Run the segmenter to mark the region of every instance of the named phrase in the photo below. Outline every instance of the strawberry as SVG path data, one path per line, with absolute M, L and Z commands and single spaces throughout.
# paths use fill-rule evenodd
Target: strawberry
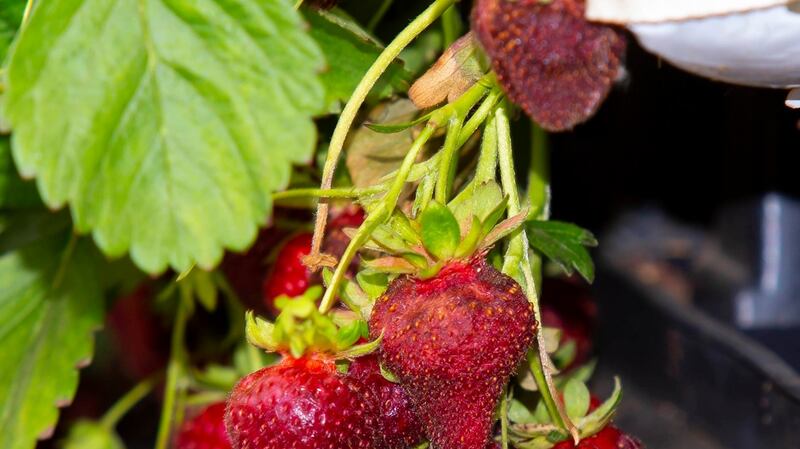
M 167 337 L 156 316 L 151 309 L 153 294 L 150 287 L 143 283 L 133 292 L 117 300 L 108 315 L 107 319 L 112 338 L 119 350 L 122 368 L 135 379 L 142 379 L 165 366 L 168 357 L 163 341 Z
M 588 22 L 584 17 L 585 0 L 555 0 L 551 1 L 531 0 L 477 0 L 472 15 L 472 27 L 491 60 L 499 81 L 512 101 L 520 105 L 531 118 L 547 130 L 558 131 L 570 129 L 592 116 L 604 100 L 618 74 L 625 49 L 624 35 L 617 28 Z
M 504 386 L 524 355 L 533 338 L 536 325 L 531 306 L 517 283 L 488 264 L 480 253 L 467 260 L 453 259 L 446 263 L 437 274 L 426 280 L 410 275 L 398 277 L 376 303 L 369 323 L 372 336 L 383 335 L 381 347 L 384 364 L 398 377 L 410 396 L 433 447 L 440 449 L 485 449 L 490 440 L 493 423 L 493 414 Z
M 587 438 L 582 439 L 577 446 L 570 440 L 563 441 L 555 445 L 552 449 L 641 449 L 643 446 L 640 441 L 622 432 L 614 426 L 609 425 L 596 434 Z
M 592 337 L 595 330 L 597 318 L 597 306 L 587 288 L 576 281 L 561 279 L 546 279 L 543 286 L 542 321 L 544 326 L 562 329 L 561 345 L 574 345 L 574 354 L 566 366 L 559 366 L 563 371 L 585 363 L 591 355 L 593 347 Z
M 302 258 L 310 253 L 312 234 L 306 232 L 297 234 L 291 238 L 282 246 L 274 263 L 272 270 L 265 279 L 263 285 L 263 292 L 265 304 L 273 316 L 278 313 L 274 303 L 275 299 L 280 296 L 296 297 L 304 293 L 312 281 L 312 274 L 302 262 Z
M 209 406 L 191 419 L 185 422 L 181 427 L 177 435 L 175 449 L 230 449 L 231 445 L 226 432 L 224 417 L 226 404 L 223 401 Z
M 364 449 L 371 448 L 374 436 L 373 415 L 358 384 L 337 373 L 334 360 L 318 353 L 297 358 L 286 356 L 279 364 L 262 369 L 243 378 L 234 388 L 228 401 L 225 418 L 228 433 L 234 449 L 319 449 L 323 448 Z
M 349 366 L 348 377 L 356 380 L 369 390 L 378 412 L 376 427 L 377 431 L 375 449 L 406 449 L 416 446 L 424 440 L 424 435 L 418 419 L 415 414 L 410 399 L 401 385 L 386 380 L 381 374 L 377 355 L 368 355 L 357 359 Z

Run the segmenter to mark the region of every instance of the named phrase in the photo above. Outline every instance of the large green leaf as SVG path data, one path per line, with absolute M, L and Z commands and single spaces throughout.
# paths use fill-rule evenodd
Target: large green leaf
M 48 437 L 53 431 L 58 415 L 58 408 L 70 404 L 78 384 L 78 368 L 88 363 L 93 353 L 93 331 L 102 324 L 103 310 L 103 297 L 94 267 L 96 255 L 88 241 L 73 242 L 72 250 L 65 250 L 70 236 L 67 230 L 0 255 L 0 348 L 0 409 L 0 447 L 7 449 L 29 449 L 34 447 L 36 439 Z
M 219 263 L 225 248 L 243 250 L 254 241 L 258 227 L 267 221 L 271 207 L 270 193 L 287 185 L 291 164 L 309 160 L 317 139 L 312 115 L 323 110 L 324 91 L 317 74 L 324 63 L 320 52 L 289 0 L 61 0 L 39 2 L 9 56 L 4 115 L 13 128 L 12 149 L 21 174 L 36 177 L 42 199 L 53 209 L 69 203 L 78 232 L 92 232 L 99 247 L 112 258 L 130 251 L 133 261 L 144 270 L 155 274 L 170 266 L 182 272 L 196 263 L 207 269 Z
M 571 223 L 555 221 L 529 220 L 527 224 L 529 242 L 531 246 L 557 264 L 567 273 L 572 274 L 575 270 L 590 283 L 594 280 L 595 267 L 587 247 L 595 247 L 598 243 L 593 234 L 589 231 Z
M 0 63 L 4 60 L 9 46 L 20 24 L 23 14 L 26 2 L 23 0 L 0 0 Z
M 310 34 L 317 41 L 325 56 L 327 68 L 321 76 L 326 90 L 326 102 L 329 112 L 337 113 L 341 108 L 341 104 L 347 101 L 364 75 L 377 58 L 383 49 L 375 40 L 354 21 L 348 17 L 334 12 L 305 9 L 305 16 L 311 27 Z M 404 69 L 401 63 L 392 63 L 372 90 L 368 100 L 373 101 L 387 97 L 397 90 L 403 91 L 407 90 L 411 74 Z

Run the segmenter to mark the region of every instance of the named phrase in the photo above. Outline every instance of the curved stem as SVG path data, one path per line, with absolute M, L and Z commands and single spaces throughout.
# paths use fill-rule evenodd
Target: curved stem
M 528 194 L 531 205 L 531 213 L 530 218 L 544 220 L 549 219 L 550 212 L 549 208 L 550 204 L 549 149 L 549 141 L 547 133 L 541 127 L 534 123 L 531 123 L 532 129 L 532 156 L 529 174 L 529 181 Z
M 458 0 L 435 0 L 432 4 L 408 25 L 381 53 L 359 83 L 343 110 L 332 136 L 326 161 L 324 165 L 321 189 L 326 190 L 331 188 L 337 163 L 348 133 L 360 107 L 365 100 L 368 94 L 383 73 L 405 47 L 436 20 L 449 7 Z M 309 256 L 311 260 L 318 259 L 327 222 L 329 202 L 321 200 L 318 205 L 314 234 L 311 251 Z
M 381 185 L 364 188 L 338 188 L 325 190 L 317 188 L 308 188 L 294 189 L 273 193 L 272 198 L 276 201 L 288 199 L 308 197 L 333 198 L 339 198 L 350 199 L 373 195 L 380 193 L 384 190 Z
M 367 26 L 367 28 L 370 32 L 374 32 L 378 25 L 381 21 L 392 5 L 393 0 L 384 0 L 378 9 L 371 18 Z
M 120 420 L 125 415 L 137 404 L 148 395 L 151 393 L 154 388 L 163 378 L 163 371 L 147 377 L 136 385 L 116 402 L 112 406 L 100 419 L 100 425 L 109 430 L 114 428 Z
M 369 238 L 376 227 L 390 217 L 395 208 L 409 174 L 420 152 L 437 128 L 436 122 L 430 121 L 414 142 L 406 155 L 390 189 L 377 208 L 369 214 L 349 243 L 339 262 L 322 299 L 319 309 L 322 314 L 328 312 L 332 306 L 346 272 L 357 252 Z
M 552 368 L 548 362 L 541 321 L 541 313 L 536 285 L 528 249 L 528 241 L 526 232 L 523 228 L 510 242 L 506 262 L 509 256 L 517 261 L 513 267 L 504 265 L 503 272 L 515 272 L 522 275 L 526 294 L 532 304 L 536 321 L 541 324 L 537 326 L 536 337 L 536 348 L 529 354 L 532 358 L 530 366 L 538 387 L 553 423 L 569 432 L 575 441 L 579 440 L 578 430 L 568 416 L 552 379 Z M 520 212 L 520 203 L 513 163 L 513 156 L 511 146 L 510 126 L 504 107 L 499 107 L 495 113 L 498 141 L 498 155 L 503 192 L 509 197 L 508 216 L 514 216 Z
M 438 174 L 438 178 L 435 188 L 435 200 L 441 204 L 447 204 L 451 191 L 457 162 L 454 157 L 458 149 L 457 143 L 462 128 L 463 120 L 455 114 L 449 120 L 446 138 L 441 154 Z
M 169 445 L 169 439 L 172 428 L 179 379 L 182 377 L 184 369 L 184 361 L 183 342 L 191 304 L 191 299 L 182 294 L 179 297 L 179 302 L 171 338 L 171 353 L 168 365 L 164 399 L 155 449 L 167 449 Z

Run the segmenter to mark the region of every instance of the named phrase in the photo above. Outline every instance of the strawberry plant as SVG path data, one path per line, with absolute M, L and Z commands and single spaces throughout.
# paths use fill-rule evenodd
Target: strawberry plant
M 0 344 L 0 447 L 29 449 L 55 435 L 65 447 L 119 448 L 129 443 L 116 425 L 147 397 L 161 405 L 160 418 L 137 424 L 153 431 L 155 449 L 228 448 L 500 449 L 638 447 L 639 443 L 610 424 L 622 395 L 619 381 L 609 399 L 594 402 L 585 383 L 592 372 L 586 335 L 543 315 L 540 300 L 544 260 L 591 283 L 595 269 L 588 248 L 598 244 L 590 232 L 572 224 L 550 220 L 547 131 L 563 131 L 589 119 L 601 105 L 621 67 L 625 38 L 616 28 L 585 21 L 583 1 L 431 0 L 419 11 L 415 3 L 264 0 L 190 1 L 0 0 L 0 57 L 4 58 L 0 88 Z M 81 369 L 93 361 L 96 332 L 106 322 L 133 389 L 110 402 L 105 415 L 59 423 L 59 412 L 73 401 Z M 512 126 L 533 128 L 532 159 L 523 171 L 516 156 L 531 149 L 513 144 Z M 381 29 L 390 12 L 402 15 L 404 28 L 392 36 Z

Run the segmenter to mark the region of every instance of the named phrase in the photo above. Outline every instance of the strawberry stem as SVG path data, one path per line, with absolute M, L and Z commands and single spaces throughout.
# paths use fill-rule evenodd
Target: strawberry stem
M 547 133 L 537 124 L 531 122 L 532 130 L 532 149 L 531 162 L 529 172 L 529 181 L 528 194 L 531 206 L 531 214 L 530 218 L 541 220 L 548 220 L 550 215 L 550 191 L 549 156 L 549 141 Z
M 445 142 L 441 154 L 439 167 L 438 178 L 435 189 L 435 200 L 442 204 L 446 204 L 451 194 L 457 160 L 454 164 L 454 156 L 458 149 L 457 145 L 464 119 L 457 114 L 453 114 L 449 120 Z
M 541 313 L 534 275 L 528 249 L 528 241 L 526 232 L 524 228 L 511 238 L 503 269 L 503 272 L 515 277 L 512 273 L 522 274 L 526 293 L 533 306 L 535 318 L 538 324 L 536 335 L 536 349 L 529 352 L 529 357 L 533 357 L 530 366 L 538 387 L 553 423 L 570 433 L 577 443 L 579 439 L 578 431 L 568 416 L 552 378 L 552 367 L 547 354 L 541 318 Z M 498 155 L 503 192 L 508 196 L 508 214 L 510 218 L 520 212 L 520 202 L 513 162 L 511 143 L 510 126 L 504 107 L 499 107 L 495 114 L 497 130 Z
M 422 149 L 438 127 L 437 123 L 432 119 L 415 140 L 405 157 L 389 190 L 376 209 L 369 214 L 349 243 L 339 262 L 322 299 L 319 310 L 323 314 L 328 312 L 333 305 L 336 294 L 339 290 L 345 274 L 355 256 L 357 251 L 369 240 L 370 236 L 377 226 L 386 221 L 391 215 L 394 210 L 412 167 Z
M 174 421 L 176 400 L 180 379 L 184 373 L 184 339 L 187 323 L 192 306 L 192 297 L 182 294 L 178 298 L 178 304 L 171 340 L 171 350 L 167 370 L 167 377 L 164 392 L 164 399 L 156 442 L 155 449 L 168 449 L 170 436 Z
M 123 417 L 137 404 L 144 398 L 149 395 L 157 384 L 163 379 L 164 372 L 159 372 L 146 378 L 137 384 L 123 396 L 115 402 L 109 410 L 104 414 L 100 420 L 100 425 L 106 429 L 110 430 L 114 429 L 119 421 Z
M 323 169 L 323 177 L 320 190 L 327 190 L 331 188 L 335 170 L 349 130 L 361 106 L 369 93 L 384 72 L 404 48 L 441 16 L 447 8 L 454 4 L 458 0 L 436 0 L 402 31 L 396 37 L 381 53 L 361 80 L 343 109 L 333 133 L 326 160 Z M 321 199 L 318 204 L 314 234 L 309 260 L 319 260 L 321 246 L 327 222 L 329 203 Z M 318 267 L 311 267 L 314 271 Z

